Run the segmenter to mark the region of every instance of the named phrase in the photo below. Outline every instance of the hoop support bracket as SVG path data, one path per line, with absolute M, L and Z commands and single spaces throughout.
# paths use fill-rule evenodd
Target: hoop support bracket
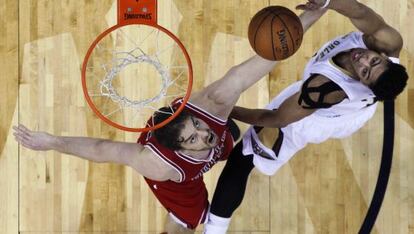
M 157 0 L 118 0 L 117 5 L 118 3 L 118 24 L 122 25 L 133 24 L 142 24 L 157 25 Z

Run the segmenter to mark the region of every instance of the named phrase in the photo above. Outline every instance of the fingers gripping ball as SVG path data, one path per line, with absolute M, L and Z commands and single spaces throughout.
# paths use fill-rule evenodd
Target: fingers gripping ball
M 299 17 L 293 12 L 287 8 L 280 6 L 270 6 L 261 10 L 254 16 L 250 22 L 248 30 L 248 35 L 249 41 L 252 47 L 257 54 L 262 57 L 269 60 L 282 60 L 288 58 L 296 52 L 302 43 L 303 35 L 303 28 Z

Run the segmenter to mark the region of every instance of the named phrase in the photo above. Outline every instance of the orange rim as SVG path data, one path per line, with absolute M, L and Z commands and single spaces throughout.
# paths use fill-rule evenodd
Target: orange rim
M 155 27 L 165 33 L 177 43 L 183 52 L 187 62 L 189 75 L 188 76 L 188 82 L 186 95 L 184 96 L 182 104 L 179 107 L 171 116 L 164 121 L 160 123 L 153 126 L 142 128 L 132 128 L 121 125 L 109 119 L 102 114 L 96 107 L 88 93 L 86 82 L 86 70 L 89 59 L 92 52 L 98 43 L 107 35 L 113 31 L 119 28 L 124 26 L 136 24 L 137 23 L 128 23 L 118 24 L 106 30 L 97 37 L 91 45 L 88 50 L 85 56 L 82 67 L 82 87 L 86 101 L 95 114 L 101 119 L 108 124 L 114 127 L 125 131 L 136 132 L 144 132 L 154 130 L 160 128 L 164 126 L 170 122 L 181 113 L 189 99 L 191 92 L 193 81 L 193 73 L 191 60 L 184 46 L 176 36 L 168 30 L 157 24 L 142 22 L 139 24 L 143 24 L 151 27 Z

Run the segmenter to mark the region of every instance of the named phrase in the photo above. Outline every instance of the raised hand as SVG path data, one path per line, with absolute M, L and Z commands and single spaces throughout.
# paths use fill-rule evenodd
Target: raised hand
M 41 151 L 51 150 L 52 149 L 52 145 L 54 141 L 54 136 L 51 135 L 45 132 L 42 132 L 32 131 L 27 128 L 23 125 L 19 124 L 17 127 L 13 125 L 13 130 L 16 131 L 12 134 L 15 136 L 15 140 L 20 144 L 27 148 L 34 150 Z

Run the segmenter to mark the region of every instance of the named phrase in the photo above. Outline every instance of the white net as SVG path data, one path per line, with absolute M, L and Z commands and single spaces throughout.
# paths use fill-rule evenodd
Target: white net
M 167 113 L 172 115 L 174 112 L 170 105 L 173 100 L 186 95 L 188 91 L 189 79 L 189 67 L 184 53 L 179 46 L 170 36 L 159 29 L 143 25 L 132 25 L 122 27 L 110 33 L 99 42 L 91 54 L 87 65 L 86 76 L 86 82 L 89 96 L 97 110 L 110 121 L 129 128 L 142 128 L 150 116 L 164 106 L 170 106 L 171 112 Z
M 162 65 L 157 59 L 143 53 L 143 54 L 135 56 L 133 53 L 136 50 L 129 52 L 117 52 L 117 55 L 123 55 L 126 57 L 116 58 L 113 62 L 114 64 L 111 69 L 107 71 L 106 75 L 100 83 L 100 90 L 102 96 L 106 96 L 111 98 L 111 100 L 119 104 L 123 108 L 134 108 L 139 109 L 144 107 L 154 102 L 156 102 L 162 99 L 166 96 L 167 92 L 167 88 L 172 84 L 167 68 Z M 153 65 L 160 75 L 162 82 L 162 87 L 160 93 L 154 97 L 142 100 L 131 100 L 127 97 L 119 95 L 116 90 L 112 85 L 113 81 L 122 70 L 127 66 L 136 63 L 147 63 Z

